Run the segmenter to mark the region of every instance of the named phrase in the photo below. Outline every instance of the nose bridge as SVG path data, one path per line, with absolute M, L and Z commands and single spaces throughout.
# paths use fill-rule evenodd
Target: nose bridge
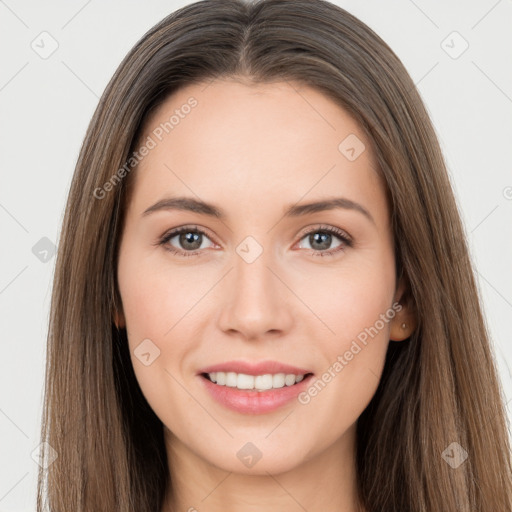
M 221 327 L 225 330 L 237 330 L 249 338 L 256 338 L 263 335 L 270 330 L 287 330 L 291 317 L 284 300 L 285 286 L 274 274 L 281 272 L 276 268 L 276 260 L 271 256 L 275 253 L 270 247 L 266 247 L 252 236 L 247 236 L 235 249 L 236 253 L 233 262 L 234 267 L 227 291 L 228 296 L 223 308 L 221 319 Z M 264 243 L 269 243 L 269 236 Z
M 269 245 L 269 236 L 262 243 L 252 236 L 247 236 L 236 248 L 236 257 L 234 261 L 235 268 L 234 277 L 235 294 L 237 295 L 238 302 L 246 297 L 255 299 L 259 301 L 262 307 L 268 304 L 275 295 L 279 293 L 276 289 L 275 277 L 268 267 L 272 268 L 276 266 L 272 256 L 273 252 Z

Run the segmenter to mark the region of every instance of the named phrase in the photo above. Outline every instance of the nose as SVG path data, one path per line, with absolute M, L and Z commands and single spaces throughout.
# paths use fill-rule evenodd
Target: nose
M 237 247 L 237 253 L 233 256 L 234 267 L 222 285 L 222 310 L 219 317 L 219 328 L 227 333 L 238 333 L 240 337 L 250 340 L 256 340 L 271 336 L 281 335 L 290 330 L 292 323 L 293 294 L 286 285 L 286 278 L 283 270 L 272 256 L 272 251 L 258 247 L 254 242 L 245 246 Z

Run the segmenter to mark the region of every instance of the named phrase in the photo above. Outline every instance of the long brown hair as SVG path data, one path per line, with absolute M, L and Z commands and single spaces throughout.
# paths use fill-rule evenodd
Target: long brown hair
M 315 87 L 342 106 L 354 117 L 372 144 L 390 201 L 397 268 L 408 284 L 408 300 L 417 313 L 417 328 L 408 341 L 390 344 L 382 377 L 376 394 L 357 422 L 357 468 L 360 499 L 369 512 L 511 511 L 511 471 L 509 439 L 501 389 L 467 249 L 465 235 L 434 129 L 414 84 L 398 57 L 370 28 L 343 9 L 323 0 L 204 0 L 177 10 L 152 28 L 125 57 L 104 92 L 87 131 L 72 180 L 58 249 L 48 336 L 45 399 L 42 424 L 42 441 L 47 441 L 58 457 L 51 462 L 52 450 L 42 450 L 48 468 L 39 470 L 38 511 L 46 504 L 52 512 L 153 512 L 161 510 L 165 492 L 170 486 L 162 424 L 143 397 L 132 369 L 125 330 L 116 328 L 112 319 L 120 300 L 116 279 L 118 246 L 129 184 L 135 171 L 125 165 L 136 146 L 147 116 L 181 86 L 222 77 L 241 78 L 255 82 L 293 81 Z M 448 459 L 463 449 L 469 456 L 456 468 Z

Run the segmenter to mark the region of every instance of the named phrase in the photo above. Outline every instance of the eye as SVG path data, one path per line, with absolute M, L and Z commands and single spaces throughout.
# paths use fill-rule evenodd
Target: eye
M 203 249 L 202 244 L 204 238 L 208 238 L 205 232 L 195 227 L 185 226 L 173 230 L 167 233 L 159 240 L 158 244 L 164 246 L 165 249 L 177 255 L 186 257 L 198 254 L 198 250 Z M 175 238 L 177 239 L 175 243 L 179 244 L 184 250 L 179 250 L 170 243 Z
M 353 243 L 349 235 L 340 229 L 330 226 L 321 226 L 307 232 L 301 239 L 302 240 L 306 239 L 313 251 L 313 256 L 334 256 L 339 252 L 344 250 L 348 247 L 352 247 Z M 333 237 L 341 241 L 334 249 L 326 250 L 333 243 Z
M 203 245 L 204 240 L 209 238 L 205 232 L 196 226 L 185 226 L 171 230 L 163 235 L 157 244 L 162 246 L 167 250 L 176 255 L 186 257 L 197 255 L 205 248 Z M 300 240 L 306 239 L 314 255 L 325 256 L 332 256 L 344 250 L 348 247 L 352 247 L 353 243 L 351 238 L 347 233 L 340 229 L 330 226 L 320 226 L 305 233 Z M 333 243 L 333 238 L 338 239 L 339 243 L 334 249 L 326 250 Z M 179 246 L 178 248 L 170 242 L 174 239 L 177 240 L 173 243 Z

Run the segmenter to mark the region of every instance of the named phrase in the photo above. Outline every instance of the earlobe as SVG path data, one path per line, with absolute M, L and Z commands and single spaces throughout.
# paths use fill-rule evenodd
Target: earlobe
M 402 306 L 403 309 L 398 313 L 392 321 L 391 324 L 389 336 L 391 341 L 402 341 L 410 337 L 414 331 L 416 327 L 416 321 L 414 317 L 408 312 L 404 313 L 406 307 Z
M 401 308 L 395 315 L 391 322 L 389 336 L 391 341 L 402 341 L 410 337 L 416 328 L 417 324 L 417 319 L 416 314 L 406 291 L 407 287 L 403 278 L 401 278 L 395 296 L 395 302 L 400 304 Z
M 114 325 L 115 323 L 117 329 L 125 328 L 125 321 L 123 313 L 116 310 L 114 313 L 114 319 L 113 317 Z

